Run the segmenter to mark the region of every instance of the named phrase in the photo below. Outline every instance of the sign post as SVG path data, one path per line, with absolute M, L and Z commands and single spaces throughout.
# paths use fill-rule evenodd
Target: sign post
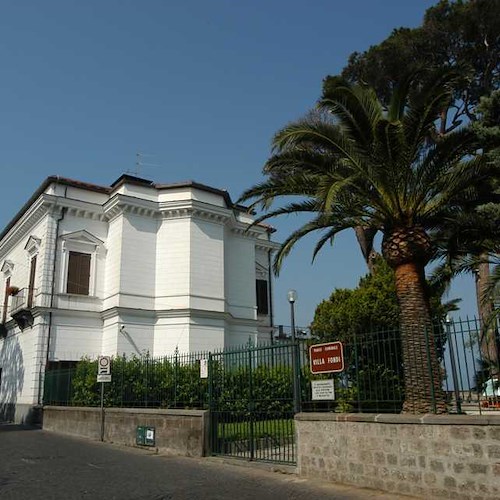
M 100 438 L 102 442 L 104 439 L 104 422 L 105 418 L 104 409 L 104 384 L 110 382 L 111 382 L 111 360 L 110 356 L 99 356 L 98 361 L 98 365 L 97 382 L 101 382 L 101 427 Z
M 343 372 L 344 367 L 343 344 L 339 341 L 312 345 L 309 349 L 310 368 L 312 375 Z M 327 380 L 316 380 L 311 382 L 312 396 L 312 400 L 316 400 L 331 401 L 335 400 L 335 394 L 334 379 Z

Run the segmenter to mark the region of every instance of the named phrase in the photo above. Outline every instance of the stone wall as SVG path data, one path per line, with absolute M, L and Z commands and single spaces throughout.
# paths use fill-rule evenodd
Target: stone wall
M 136 426 L 150 426 L 155 427 L 155 447 L 161 452 L 176 455 L 199 457 L 207 455 L 208 449 L 209 412 L 201 410 L 173 410 L 106 408 L 105 412 L 104 429 L 104 441 L 130 446 L 136 446 Z M 50 431 L 98 440 L 101 432 L 101 412 L 99 408 L 45 406 L 43 412 L 43 428 Z
M 479 499 L 500 499 L 500 416 L 448 415 L 429 415 L 423 416 L 314 413 L 302 413 L 295 416 L 298 451 L 298 470 L 301 477 L 316 478 L 399 493 L 436 498 Z

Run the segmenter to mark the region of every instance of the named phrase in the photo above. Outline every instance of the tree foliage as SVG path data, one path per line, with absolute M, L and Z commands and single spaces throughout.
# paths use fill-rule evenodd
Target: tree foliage
M 380 256 L 376 261 L 373 272 L 361 278 L 356 289 L 335 289 L 329 298 L 323 301 L 317 306 L 311 328 L 313 335 L 322 341 L 340 340 L 346 342 L 351 342 L 354 336 L 368 336 L 372 332 L 397 331 L 399 327 L 399 320 L 400 310 L 397 299 L 394 272 Z M 443 287 L 429 286 L 431 312 L 434 325 L 441 325 L 448 312 L 456 309 L 457 299 L 442 304 Z
M 276 255 L 273 267 L 277 273 L 283 261 L 298 241 L 308 234 L 318 231 L 323 232 L 314 250 L 314 256 L 341 231 L 358 227 L 375 228 L 383 233 L 382 248 L 384 258 L 395 271 L 405 369 L 406 410 L 421 412 L 432 411 L 429 405 L 436 395 L 443 411 L 444 405 L 437 352 L 427 346 L 426 333 L 432 329 L 432 318 L 425 278 L 425 267 L 434 255 L 431 237 L 432 232 L 445 226 L 463 211 L 481 204 L 490 194 L 487 188 L 493 166 L 477 153 L 479 147 L 476 133 L 468 125 L 452 131 L 434 141 L 428 141 L 440 112 L 450 99 L 454 77 L 446 71 L 435 73 L 423 86 L 409 78 L 395 88 L 388 106 L 384 107 L 373 90 L 362 85 L 352 85 L 339 78 L 329 81 L 318 104 L 319 111 L 286 126 L 276 134 L 273 142 L 274 154 L 266 164 L 267 180 L 247 190 L 242 196 L 242 200 L 254 199 L 253 205 L 264 207 L 264 214 L 257 218 L 255 223 L 274 217 L 295 213 L 311 214 L 312 220 L 289 235 Z M 433 371 L 432 377 L 420 360 L 428 358 Z M 277 198 L 285 204 L 271 209 L 272 202 Z
M 422 25 L 412 29 L 402 27 L 394 30 L 388 38 L 362 53 L 356 52 L 352 53 L 341 75 L 352 82 L 364 83 L 373 87 L 383 102 L 388 103 L 393 90 L 401 81 L 402 76 L 409 71 L 418 71 L 424 68 L 431 71 L 446 68 L 453 69 L 459 76 L 454 84 L 452 96 L 448 104 L 443 110 L 439 130 L 443 133 L 458 126 L 465 120 L 474 120 L 478 117 L 476 107 L 482 96 L 488 95 L 494 90 L 500 88 L 500 0 L 484 0 L 456 1 L 442 0 L 426 11 Z M 424 82 L 430 73 L 421 73 L 419 81 Z
M 317 307 L 311 327 L 313 335 L 322 341 L 339 340 L 344 341 L 351 340 L 354 334 L 361 335 L 372 331 L 389 330 L 397 330 L 399 323 L 399 307 L 397 301 L 394 277 L 394 272 L 382 259 L 378 259 L 373 273 L 361 278 L 356 289 L 336 289 L 327 300 L 322 301 Z

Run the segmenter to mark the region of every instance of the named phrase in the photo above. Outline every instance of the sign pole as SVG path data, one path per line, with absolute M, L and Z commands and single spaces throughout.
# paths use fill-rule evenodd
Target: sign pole
M 296 338 L 295 327 L 295 320 L 294 301 L 290 300 L 291 312 L 291 322 L 293 350 L 292 362 L 293 388 L 294 409 L 294 413 L 300 413 L 300 385 L 299 376 L 300 376 L 298 364 L 298 352 L 299 346 Z
M 101 382 L 101 421 L 100 440 L 104 442 L 104 422 L 105 418 L 104 411 L 104 382 Z
M 98 356 L 98 363 L 97 382 L 101 384 L 101 419 L 100 440 L 104 442 L 104 424 L 105 420 L 104 405 L 104 384 L 111 382 L 111 360 L 110 356 Z

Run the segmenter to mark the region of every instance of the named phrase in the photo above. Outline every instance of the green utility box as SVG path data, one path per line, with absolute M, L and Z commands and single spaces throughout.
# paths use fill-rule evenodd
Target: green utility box
M 155 427 L 143 426 L 137 426 L 136 433 L 136 444 L 143 446 L 155 446 Z

